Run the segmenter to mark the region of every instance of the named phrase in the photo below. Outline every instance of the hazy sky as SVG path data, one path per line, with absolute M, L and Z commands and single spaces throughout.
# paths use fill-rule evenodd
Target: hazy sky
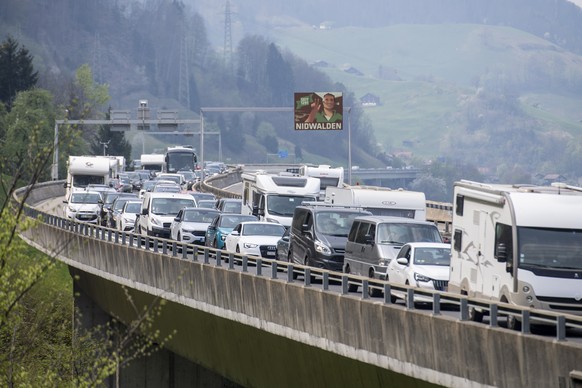
M 582 0 L 568 0 L 571 1 L 573 3 L 574 3 L 580 7 L 582 8 Z

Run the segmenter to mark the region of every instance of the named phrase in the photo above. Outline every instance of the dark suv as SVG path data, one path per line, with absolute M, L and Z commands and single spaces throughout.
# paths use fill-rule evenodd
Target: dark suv
M 287 261 L 291 262 L 336 271 L 342 271 L 346 243 L 349 231 L 354 219 L 359 216 L 372 214 L 360 208 L 352 207 L 341 207 L 315 202 L 301 204 L 295 209 L 290 230 L 289 255 Z

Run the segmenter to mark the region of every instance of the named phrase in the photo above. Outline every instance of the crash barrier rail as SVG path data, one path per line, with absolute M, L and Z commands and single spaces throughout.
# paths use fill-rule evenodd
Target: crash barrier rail
M 122 245 L 131 249 L 141 249 L 172 256 L 177 259 L 201 261 L 205 264 L 248 273 L 250 267 L 255 267 L 256 276 L 269 276 L 273 279 L 283 278 L 290 283 L 297 281 L 297 277 L 303 277 L 303 286 L 308 287 L 320 287 L 325 291 L 330 291 L 330 284 L 341 285 L 339 292 L 343 295 L 354 295 L 353 290 L 357 288 L 361 300 L 370 300 L 374 294 L 381 295 L 385 304 L 395 304 L 394 293 L 400 294 L 404 299 L 406 309 L 415 309 L 419 302 L 432 304 L 432 313 L 436 315 L 441 314 L 441 310 L 450 306 L 459 311 L 459 321 L 470 321 L 471 312 L 477 309 L 485 315 L 489 316 L 489 327 L 499 327 L 500 318 L 515 319 L 521 323 L 521 334 L 532 334 L 531 324 L 540 324 L 552 326 L 555 330 L 555 339 L 559 341 L 567 340 L 567 329 L 582 329 L 582 317 L 488 301 L 455 294 L 402 285 L 397 285 L 389 282 L 271 259 L 239 254 L 209 247 L 201 246 L 160 238 L 126 232 L 91 224 L 74 221 L 46 213 L 26 205 L 25 214 L 54 227 L 80 234 L 87 237 Z

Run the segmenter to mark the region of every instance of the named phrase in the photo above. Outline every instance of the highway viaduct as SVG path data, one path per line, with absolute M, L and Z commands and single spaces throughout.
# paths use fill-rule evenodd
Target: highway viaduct
M 178 255 L 176 250 L 132 243 L 132 236 L 100 228 L 89 228 L 43 213 L 44 221 L 21 235 L 32 245 L 48 253 L 58 253 L 58 258 L 69 266 L 71 274 L 78 277 L 74 287 L 82 296 L 76 303 L 98 323 L 110 315 L 128 324 L 134 317 L 126 296 L 126 289 L 140 309 L 160 297 L 168 301 L 155 325 L 163 335 L 178 332 L 153 359 L 142 361 L 122 374 L 122 386 L 226 386 L 224 379 L 242 386 L 264 387 L 329 386 L 347 387 L 426 386 L 474 387 L 489 386 L 512 387 L 579 387 L 581 382 L 582 345 L 565 339 L 514 332 L 498 326 L 470 322 L 463 315 L 456 317 L 416 310 L 411 306 L 394 305 L 385 300 L 331 290 L 295 280 L 289 274 L 289 268 L 282 264 L 283 275 L 278 275 L 277 269 L 260 275 L 235 269 L 218 258 L 213 261 L 210 249 L 205 249 L 201 256 Z M 62 182 L 47 182 L 34 188 L 27 201 L 32 205 L 63 195 Z M 579 318 L 568 316 L 567 321 L 580 323 Z M 460 297 L 461 307 L 468 301 Z M 88 319 L 86 325 L 95 323 Z

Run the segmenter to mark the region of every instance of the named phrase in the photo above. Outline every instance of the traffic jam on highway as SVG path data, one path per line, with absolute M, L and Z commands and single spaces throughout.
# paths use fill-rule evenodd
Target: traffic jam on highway
M 74 221 L 99 225 L 123 232 L 251 256 L 358 276 L 371 282 L 347 284 L 349 292 L 366 292 L 369 297 L 383 297 L 393 302 L 429 304 L 434 300 L 429 294 L 405 292 L 410 288 L 448 292 L 489 301 L 582 316 L 582 263 L 578 253 L 582 251 L 582 221 L 567 209 L 582 205 L 582 189 L 564 185 L 525 187 L 464 181 L 455 182 L 451 235 L 444 235 L 434 222 L 427 221 L 425 195 L 421 192 L 366 186 L 349 186 L 344 183 L 342 167 L 303 165 L 289 172 L 271 173 L 264 171 L 243 172 L 240 198 L 217 198 L 214 194 L 195 191 L 200 178 L 226 173 L 228 168 L 222 163 L 204 163 L 204 171 L 199 168 L 196 155 L 190 147 L 170 147 L 165 154 L 142 154 L 140 170 L 124 171 L 124 158 L 109 156 L 69 156 L 63 216 Z M 489 313 L 489 304 L 473 304 L 468 310 L 468 319 L 481 322 Z M 507 327 L 519 330 L 522 320 L 518 314 L 507 316 Z M 384 295 L 386 288 L 372 286 L 375 281 L 390 282 L 389 295 Z M 293 279 L 300 275 L 293 271 Z

